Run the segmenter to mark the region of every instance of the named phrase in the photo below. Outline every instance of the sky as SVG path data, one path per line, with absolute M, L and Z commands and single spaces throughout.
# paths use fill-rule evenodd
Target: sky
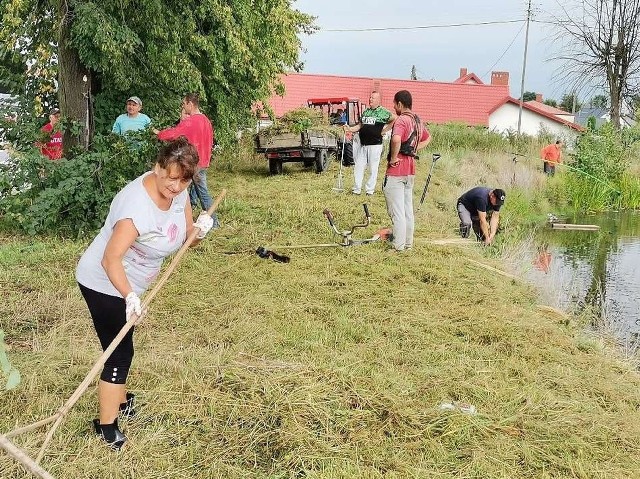
M 302 35 L 304 72 L 354 76 L 390 78 L 409 78 L 414 64 L 418 79 L 451 82 L 459 76 L 460 68 L 465 67 L 489 84 L 492 71 L 508 71 L 510 75 L 510 94 L 516 98 L 520 96 L 525 40 L 526 0 L 294 0 L 294 8 L 317 17 L 316 23 L 321 29 L 310 36 Z M 563 63 L 551 60 L 559 51 L 558 44 L 552 40 L 554 31 L 550 25 L 543 22 L 561 11 L 557 0 L 532 0 L 533 22 L 530 23 L 524 91 L 542 93 L 544 99 L 550 98 L 558 100 L 572 87 L 563 73 Z M 424 29 L 338 32 L 328 30 L 409 27 L 504 21 L 519 21 L 514 23 Z

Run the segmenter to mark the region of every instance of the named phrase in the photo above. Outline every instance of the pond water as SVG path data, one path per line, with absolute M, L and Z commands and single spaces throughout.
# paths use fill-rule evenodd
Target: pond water
M 595 326 L 606 330 L 635 349 L 640 345 L 640 214 L 636 212 L 627 212 L 567 218 L 567 223 L 600 225 L 600 231 L 569 231 L 546 228 L 539 233 L 527 249 L 530 260 L 526 273 L 529 279 L 539 286 L 544 300 L 547 304 L 569 312 L 591 307 L 599 319 Z

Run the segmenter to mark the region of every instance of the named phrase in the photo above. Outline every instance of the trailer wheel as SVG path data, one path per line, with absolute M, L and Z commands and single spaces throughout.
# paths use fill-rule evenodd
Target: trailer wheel
M 269 161 L 269 171 L 271 175 L 277 175 L 282 174 L 283 170 L 283 165 L 282 160 L 275 158 L 270 158 Z
M 329 158 L 326 150 L 320 150 L 316 152 L 315 161 L 315 167 L 316 173 L 320 174 L 326 170 L 328 166 L 329 162 Z

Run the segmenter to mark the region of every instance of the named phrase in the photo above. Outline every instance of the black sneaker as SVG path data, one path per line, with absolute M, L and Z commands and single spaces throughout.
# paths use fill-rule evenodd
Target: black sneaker
M 100 424 L 98 419 L 94 419 L 93 422 L 96 434 L 102 438 L 112 450 L 119 451 L 123 447 L 127 440 L 127 437 L 122 433 L 118 427 L 117 419 L 111 424 Z
M 126 402 L 120 404 L 119 409 L 119 414 L 123 417 L 128 419 L 132 418 L 136 415 L 135 404 L 135 394 L 128 392 L 126 394 Z

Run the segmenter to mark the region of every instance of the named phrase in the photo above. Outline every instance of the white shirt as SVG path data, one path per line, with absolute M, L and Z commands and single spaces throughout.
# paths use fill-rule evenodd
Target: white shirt
M 116 195 L 111 204 L 109 213 L 101 230 L 82 256 L 76 270 L 76 278 L 79 283 L 92 290 L 113 296 L 122 297 L 110 281 L 101 263 L 106 246 L 118 221 L 127 218 L 132 220 L 140 235 L 126 252 L 122 261 L 128 279 L 135 293 L 141 296 L 157 276 L 165 258 L 180 248 L 186 239 L 186 226 L 185 209 L 188 196 L 186 189 L 173 199 L 169 210 L 163 211 L 154 203 L 143 185 L 143 179 L 152 172 L 147 172 L 131 182 Z

